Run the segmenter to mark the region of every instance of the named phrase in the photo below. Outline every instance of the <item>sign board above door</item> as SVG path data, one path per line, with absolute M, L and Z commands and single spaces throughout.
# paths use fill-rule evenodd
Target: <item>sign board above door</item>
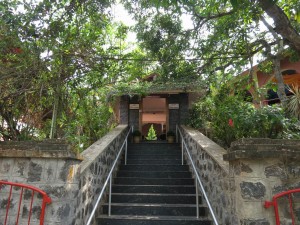
M 129 107 L 129 109 L 139 109 L 139 104 L 130 104 Z
M 172 103 L 174 104 L 169 104 L 169 109 L 179 109 L 179 104 L 177 103 Z

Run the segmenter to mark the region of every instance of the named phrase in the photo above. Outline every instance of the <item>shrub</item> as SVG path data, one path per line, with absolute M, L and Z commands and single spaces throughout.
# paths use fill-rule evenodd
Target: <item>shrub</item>
M 215 106 L 214 105 L 213 99 L 211 97 L 207 97 L 205 98 L 200 100 L 200 101 L 193 104 L 192 109 L 190 109 L 189 115 L 189 119 L 186 123 L 192 127 L 197 128 L 197 129 L 208 128 L 209 125 L 208 125 L 212 120 L 212 113 L 214 109 Z
M 157 138 L 155 130 L 153 126 L 153 124 L 152 124 L 149 129 L 148 134 L 146 138 L 148 140 L 157 140 Z
M 212 97 L 208 97 L 195 104 L 192 110 L 191 119 L 189 125 L 197 129 L 205 128 L 209 124 L 212 129 L 212 138 L 224 147 L 229 147 L 232 141 L 242 138 L 300 138 L 300 128 L 299 121 L 296 119 L 287 118 L 283 109 L 279 105 L 267 106 L 257 109 L 256 109 L 252 103 L 246 102 L 238 95 L 225 95 L 223 91 Z
M 300 119 L 300 87 L 297 85 L 290 87 L 290 91 L 294 94 L 290 96 L 289 95 L 288 106 L 288 112 L 292 115 L 299 119 Z

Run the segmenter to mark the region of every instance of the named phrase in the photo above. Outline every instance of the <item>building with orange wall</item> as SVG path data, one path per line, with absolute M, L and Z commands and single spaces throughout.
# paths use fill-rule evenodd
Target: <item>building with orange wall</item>
M 290 92 L 288 87 L 300 87 L 300 61 L 294 62 L 292 62 L 287 58 L 283 60 L 282 59 L 280 64 L 281 72 L 283 76 L 284 83 L 287 85 L 286 92 L 287 96 L 293 94 Z M 261 71 L 260 72 L 258 65 L 256 65 L 253 69 L 253 73 L 256 75 L 258 87 L 261 88 L 272 82 L 273 83 L 275 84 L 276 82 L 275 76 L 273 72 L 271 73 L 265 73 Z M 272 104 L 280 102 L 277 93 L 271 89 L 267 89 L 265 93 L 264 92 L 265 95 L 262 100 L 263 100 L 264 104 Z M 249 74 L 249 70 L 242 72 L 241 76 L 248 76 Z M 254 88 L 250 88 L 249 93 L 253 96 L 255 95 L 254 90 Z

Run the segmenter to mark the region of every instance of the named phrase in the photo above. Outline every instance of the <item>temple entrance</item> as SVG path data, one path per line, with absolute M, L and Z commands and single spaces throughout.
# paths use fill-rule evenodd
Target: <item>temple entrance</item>
M 147 136 L 149 129 L 152 123 L 157 135 L 158 140 L 159 139 L 165 139 L 165 133 L 166 135 L 168 116 L 167 103 L 166 98 L 163 98 L 159 96 L 148 96 L 144 98 L 143 97 L 142 104 L 141 117 L 140 126 L 141 126 L 140 130 L 142 131 L 142 136 L 145 137 Z

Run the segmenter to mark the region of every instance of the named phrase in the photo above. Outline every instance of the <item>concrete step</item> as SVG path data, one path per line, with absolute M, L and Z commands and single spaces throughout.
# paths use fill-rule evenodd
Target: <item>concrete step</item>
M 177 148 L 177 149 L 181 147 L 181 144 L 177 143 L 169 144 L 171 143 L 156 143 L 144 142 L 140 142 L 142 143 L 132 144 L 129 143 L 128 146 L 131 149 L 165 149 L 170 149 L 172 150 Z
M 150 216 L 192 216 L 196 217 L 196 205 L 190 204 L 182 205 L 184 204 L 142 204 L 134 203 L 136 204 L 130 203 L 112 203 L 111 206 L 111 214 L 114 215 L 130 215 L 137 216 L 135 215 Z M 199 215 L 202 216 L 206 216 L 206 207 L 205 207 L 201 205 L 199 207 Z M 104 214 L 108 214 L 108 204 L 104 204 L 103 207 L 103 212 Z
M 160 217 L 155 216 L 151 217 L 152 216 L 129 216 L 113 215 L 109 216 L 103 215 L 97 219 L 99 225 L 212 225 L 211 221 L 209 219 L 205 218 L 196 219 L 195 217 L 189 217 L 171 216 L 173 217 L 165 216 L 158 216 Z
M 163 165 L 165 164 L 158 165 L 152 166 L 154 165 L 143 165 L 139 164 L 131 165 L 126 165 L 122 164 L 119 168 L 119 171 L 164 171 L 181 172 L 185 172 L 189 171 L 189 166 L 187 165 Z
M 116 177 L 114 180 L 114 184 L 134 185 L 194 185 L 194 179 L 190 178 L 144 178 L 126 177 Z
M 179 154 L 167 154 L 161 155 L 153 154 L 155 155 L 151 154 L 128 154 L 127 159 L 132 159 L 136 160 L 134 159 L 151 160 L 156 160 L 160 159 L 162 160 L 173 159 L 177 159 L 181 160 L 182 156 L 180 151 Z
M 140 193 L 113 193 L 112 196 L 112 202 L 115 203 L 138 203 L 157 204 L 196 204 L 196 198 L 195 194 L 160 194 Z M 202 201 L 202 200 L 201 196 L 199 196 L 199 202 L 201 205 Z
M 145 177 L 150 178 L 191 178 L 191 173 L 188 171 L 175 171 L 177 172 L 169 171 L 134 171 L 126 170 L 125 170 L 118 171 L 117 176 L 118 177 L 132 177 L 141 178 Z
M 128 159 L 127 162 L 128 165 L 132 164 L 149 165 L 181 165 L 182 161 L 181 159 L 174 159 L 176 160 L 168 159 L 163 160 L 153 159 Z
M 171 155 L 169 154 L 181 155 L 182 153 L 182 151 L 180 150 L 130 150 L 132 149 L 128 150 L 128 155 L 134 154 L 137 155 Z
M 111 216 L 107 217 L 108 211 L 108 204 L 101 205 L 103 214 L 97 220 L 99 225 L 195 225 L 211 225 L 211 221 L 207 217 L 207 207 L 202 204 L 202 197 L 199 196 L 199 204 L 200 219 L 196 217 L 196 207 L 195 182 L 189 169 L 189 165 L 182 165 L 180 145 L 176 144 L 158 143 L 149 142 L 147 143 L 133 144 L 128 146 L 127 165 L 124 165 L 124 156 L 116 177 L 113 181 L 112 194 Z
M 122 185 L 114 184 L 112 187 L 112 192 L 115 193 L 156 193 L 175 194 L 195 194 L 195 186 L 193 185 Z

